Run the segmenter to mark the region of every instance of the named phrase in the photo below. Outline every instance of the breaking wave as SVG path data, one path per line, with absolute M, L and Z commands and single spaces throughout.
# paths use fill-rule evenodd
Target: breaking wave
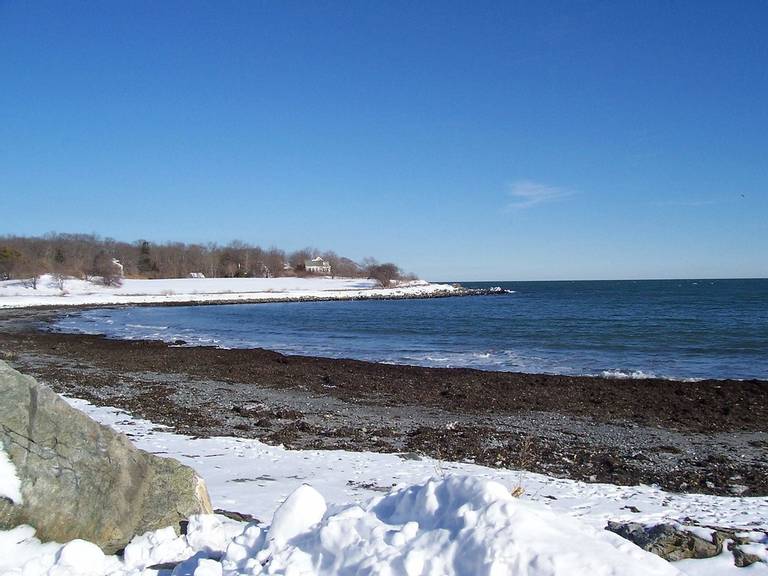
M 618 370 L 605 370 L 600 373 L 601 377 L 608 379 L 648 379 L 659 378 L 656 374 L 649 372 L 645 372 L 641 370 L 628 371 Z

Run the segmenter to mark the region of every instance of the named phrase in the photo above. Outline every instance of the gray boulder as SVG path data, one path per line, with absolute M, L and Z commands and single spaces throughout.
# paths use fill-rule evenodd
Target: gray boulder
M 757 532 L 757 538 L 752 538 L 742 529 L 725 528 L 721 527 L 709 528 L 712 532 L 711 539 L 703 538 L 679 525 L 663 524 L 648 526 L 635 522 L 609 522 L 605 529 L 613 532 L 634 543 L 640 547 L 669 561 L 674 561 L 690 558 L 698 559 L 709 558 L 720 554 L 725 543 L 733 555 L 735 567 L 746 567 L 757 562 L 764 562 L 763 557 L 749 551 L 757 541 L 765 545 L 768 541 L 768 533 Z
M 634 522 L 616 522 L 610 521 L 605 529 L 613 532 L 634 543 L 641 548 L 657 555 L 669 561 L 674 561 L 691 558 L 698 559 L 714 557 L 722 552 L 723 538 L 715 531 L 711 541 L 697 535 L 692 532 L 681 529 L 669 524 L 661 524 L 653 526 L 647 526 Z
M 107 554 L 120 550 L 137 534 L 168 526 L 179 527 L 179 523 L 192 514 L 213 513 L 204 482 L 192 469 L 172 459 L 161 458 L 135 448 L 125 436 L 99 424 L 69 405 L 50 389 L 10 368 L 5 362 L 0 361 L 0 442 L 16 469 L 21 482 L 22 504 L 17 504 L 0 497 L 0 530 L 23 524 L 33 525 L 40 539 L 65 542 L 79 537 L 97 543 Z

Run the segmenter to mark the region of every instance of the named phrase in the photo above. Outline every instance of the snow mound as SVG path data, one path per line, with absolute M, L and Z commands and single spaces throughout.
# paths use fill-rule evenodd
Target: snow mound
M 292 537 L 285 542 L 267 537 L 255 527 L 249 527 L 229 546 L 222 560 L 223 574 L 304 574 L 447 575 L 488 576 L 518 574 L 529 576 L 667 575 L 680 574 L 670 564 L 608 532 L 596 530 L 574 519 L 558 515 L 540 506 L 514 499 L 503 485 L 465 476 L 456 476 L 409 487 L 373 501 L 368 507 L 353 506 L 325 516 L 316 524 L 311 523 L 321 509 L 321 495 L 307 486 L 298 489 L 275 514 L 275 518 L 298 514 L 303 516 L 290 524 Z
M 92 543 L 76 539 L 64 545 L 56 543 L 42 543 L 34 537 L 35 529 L 29 526 L 22 525 L 11 530 L 0 532 L 0 574 L 7 576 L 98 576 L 105 574 L 121 574 L 121 563 L 115 556 L 105 556 L 99 547 Z
M 275 513 L 267 537 L 267 541 L 276 546 L 281 547 L 297 536 L 307 531 L 322 520 L 326 512 L 327 508 L 325 500 L 315 489 L 308 485 L 302 485 L 291 494 Z

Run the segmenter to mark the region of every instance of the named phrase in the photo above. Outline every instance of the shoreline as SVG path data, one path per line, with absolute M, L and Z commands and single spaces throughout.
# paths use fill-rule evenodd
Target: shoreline
M 195 437 L 228 436 L 255 438 L 293 448 L 364 450 L 401 453 L 406 457 L 425 455 L 453 461 L 467 461 L 503 468 L 521 468 L 558 477 L 626 485 L 655 483 L 670 491 L 733 495 L 768 495 L 768 383 L 763 381 L 709 380 L 694 382 L 654 379 L 632 380 L 393 365 L 351 360 L 285 355 L 267 350 L 172 346 L 158 341 L 124 341 L 95 336 L 41 332 L 40 325 L 73 309 L 65 308 L 0 310 L 0 356 L 16 368 L 35 376 L 58 392 L 104 406 L 113 406 Z
M 90 292 L 67 294 L 32 293 L 4 295 L 0 294 L 0 310 L 37 309 L 41 310 L 62 308 L 71 309 L 135 306 L 184 306 L 299 302 L 424 299 L 504 294 L 500 291 L 491 289 L 471 289 L 456 285 L 431 283 L 422 281 L 384 288 L 372 286 L 361 288 L 356 286 L 317 289 L 312 286 L 321 286 L 323 282 L 334 282 L 334 280 L 315 280 L 312 285 L 301 285 L 301 289 L 283 287 L 276 290 L 264 283 L 261 290 L 251 290 L 240 292 L 230 290 L 210 292 L 177 292 L 169 289 L 158 293 L 150 291 L 146 293 Z M 172 279 L 167 282 L 183 282 L 189 279 Z M 339 284 L 350 279 L 338 279 Z M 188 283 L 186 289 L 195 286 Z
M 347 301 L 382 300 L 403 300 L 464 297 L 483 295 L 489 295 L 483 290 L 458 289 L 454 291 L 437 291 L 426 294 L 387 294 L 340 296 L 292 296 L 261 298 L 242 298 L 202 300 L 169 300 L 122 302 L 112 302 L 36 304 L 0 307 L 0 311 L 11 310 L 58 310 L 63 308 L 69 310 L 78 310 L 102 308 L 135 307 L 161 307 L 254 304 Z

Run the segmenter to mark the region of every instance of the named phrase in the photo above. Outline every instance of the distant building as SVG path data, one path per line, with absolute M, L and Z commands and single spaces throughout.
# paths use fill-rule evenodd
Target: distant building
M 331 275 L 331 267 L 329 262 L 324 260 L 319 256 L 310 260 L 305 260 L 305 269 L 307 272 L 327 275 Z

